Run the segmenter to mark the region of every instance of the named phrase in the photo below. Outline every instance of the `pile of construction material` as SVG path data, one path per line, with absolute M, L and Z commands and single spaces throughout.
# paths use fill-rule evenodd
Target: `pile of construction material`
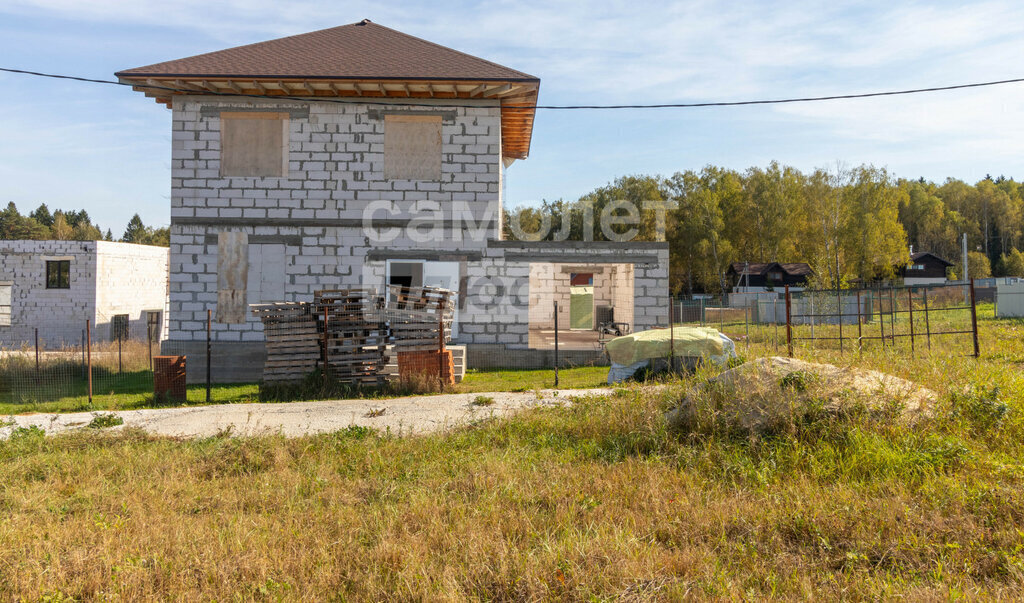
M 263 372 L 264 383 L 278 383 L 300 381 L 316 369 L 322 357 L 322 338 L 312 304 L 306 303 L 272 303 L 251 306 L 253 313 L 261 319 L 264 328 L 266 355 Z
M 387 363 L 385 352 L 388 342 L 388 330 L 384 310 L 385 301 L 376 290 L 362 288 L 319 291 L 315 293 L 313 305 L 317 313 L 324 342 L 327 371 L 329 377 L 337 382 L 371 386 L 382 385 L 384 381 L 382 370 Z
M 392 333 L 400 378 L 407 379 L 419 375 L 435 379 L 439 378 L 446 384 L 454 384 L 454 368 L 452 352 L 444 347 L 451 339 L 451 330 L 454 313 L 454 297 L 451 291 L 433 288 L 412 288 L 392 285 L 389 289 L 388 320 Z
M 440 374 L 446 383 L 452 383 L 454 373 L 450 351 L 444 349 L 450 340 L 454 305 L 454 292 L 435 288 L 390 287 L 383 292 L 372 288 L 356 288 L 317 291 L 312 302 L 295 302 L 252 305 L 251 310 L 263 321 L 266 344 L 264 383 L 281 383 L 302 381 L 319 368 L 327 378 L 337 382 L 365 386 L 382 385 L 387 378 L 388 350 L 393 350 L 397 356 L 398 374 L 403 377 L 419 374 L 436 377 Z

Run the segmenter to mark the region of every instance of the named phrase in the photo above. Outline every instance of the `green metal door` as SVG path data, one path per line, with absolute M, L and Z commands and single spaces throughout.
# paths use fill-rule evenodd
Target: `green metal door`
M 585 329 L 589 330 L 594 328 L 594 299 L 593 286 L 572 286 L 570 289 L 570 329 Z

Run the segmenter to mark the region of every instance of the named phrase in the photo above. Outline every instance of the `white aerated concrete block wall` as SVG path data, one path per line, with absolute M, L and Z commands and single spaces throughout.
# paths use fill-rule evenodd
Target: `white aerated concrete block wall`
M 392 106 L 314 102 L 303 105 L 256 101 L 175 97 L 173 113 L 171 228 L 171 339 L 204 340 L 206 309 L 215 309 L 217 294 L 217 232 L 231 230 L 248 232 L 250 260 L 265 261 L 267 246 L 284 249 L 283 263 L 268 265 L 274 277 L 248 283 L 248 302 L 257 303 L 275 290 L 270 281 L 280 279 L 282 301 L 310 300 L 315 290 L 374 284 L 364 281 L 366 255 L 371 249 L 408 250 L 480 249 L 497 236 L 501 207 L 500 109 L 496 101 L 478 101 L 474 106 L 429 108 L 396 103 Z M 253 109 L 289 112 L 288 177 L 220 177 L 220 112 Z M 384 178 L 384 121 L 381 111 L 442 113 L 442 176 L 440 181 L 388 180 Z M 251 315 L 244 324 L 213 324 L 216 341 L 262 341 L 262 324 Z M 415 230 L 401 227 L 404 220 L 437 216 L 445 226 L 442 236 L 432 237 L 430 228 Z M 382 228 L 386 241 L 376 244 L 365 229 L 363 219 L 389 220 Z M 463 227 L 478 228 L 476 239 Z
M 127 314 L 129 318 L 129 337 L 141 341 L 147 338 L 148 312 L 159 312 L 161 317 L 156 341 L 166 338 L 167 326 L 166 313 L 167 309 L 169 249 L 162 247 L 114 242 L 96 241 L 96 292 L 95 319 L 97 340 L 102 340 L 110 337 L 110 323 L 115 315 Z
M 109 339 L 111 317 L 116 314 L 129 314 L 131 336 L 145 338 L 146 310 L 160 311 L 162 316 L 166 314 L 168 252 L 166 248 L 96 241 L 0 241 L 0 281 L 12 283 L 11 326 L 0 326 L 0 344 L 8 347 L 34 343 L 35 328 L 38 328 L 42 345 L 51 348 L 63 345 L 80 345 L 87 320 L 91 323 L 94 342 Z M 70 260 L 70 287 L 66 289 L 46 289 L 46 261 Z

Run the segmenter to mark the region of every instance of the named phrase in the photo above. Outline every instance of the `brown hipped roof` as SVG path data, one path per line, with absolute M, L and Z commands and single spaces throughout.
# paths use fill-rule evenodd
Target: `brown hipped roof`
M 361 79 L 404 79 L 525 81 L 540 82 L 536 77 L 365 20 L 357 23 L 246 45 L 118 72 L 117 76 L 162 75 L 220 77 L 224 76 L 237 77 Z
M 468 99 L 495 99 L 502 104 L 503 155 L 523 159 L 528 153 L 540 79 L 528 74 L 363 20 L 358 23 L 257 43 L 121 71 L 115 75 L 163 103 L 170 104 L 170 97 L 176 94 L 238 94 L 266 96 L 401 98 Z

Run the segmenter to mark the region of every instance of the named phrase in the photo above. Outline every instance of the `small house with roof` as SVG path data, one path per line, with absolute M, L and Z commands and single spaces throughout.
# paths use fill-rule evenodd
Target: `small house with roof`
M 947 272 L 954 264 L 930 252 L 912 252 L 909 258 L 909 263 L 898 268 L 898 273 L 906 286 L 916 286 L 945 284 L 947 280 Z
M 781 289 L 788 285 L 793 289 L 799 289 L 806 286 L 808 277 L 814 274 L 808 263 L 750 262 L 734 262 L 728 267 L 727 274 L 729 281 L 733 285 L 732 292 L 737 293 L 759 293 Z
M 566 312 L 574 274 L 594 274 L 593 304 L 602 304 L 603 313 L 638 330 L 665 323 L 660 301 L 668 296 L 668 250 L 666 242 L 527 242 L 502 240 L 503 170 L 530 153 L 540 78 L 366 21 L 117 72 L 118 79 L 172 110 L 169 337 L 175 348 L 203 364 L 207 309 L 213 312 L 214 375 L 221 381 L 251 379 L 261 374 L 263 349 L 262 323 L 246 310 L 249 303 L 311 300 L 316 290 L 393 284 L 439 286 L 458 292 L 454 339 L 466 345 L 468 366 L 532 366 L 546 361 L 553 302 L 563 297 Z M 597 324 L 579 333 L 579 355 L 563 354 L 566 362 L 597 359 Z

